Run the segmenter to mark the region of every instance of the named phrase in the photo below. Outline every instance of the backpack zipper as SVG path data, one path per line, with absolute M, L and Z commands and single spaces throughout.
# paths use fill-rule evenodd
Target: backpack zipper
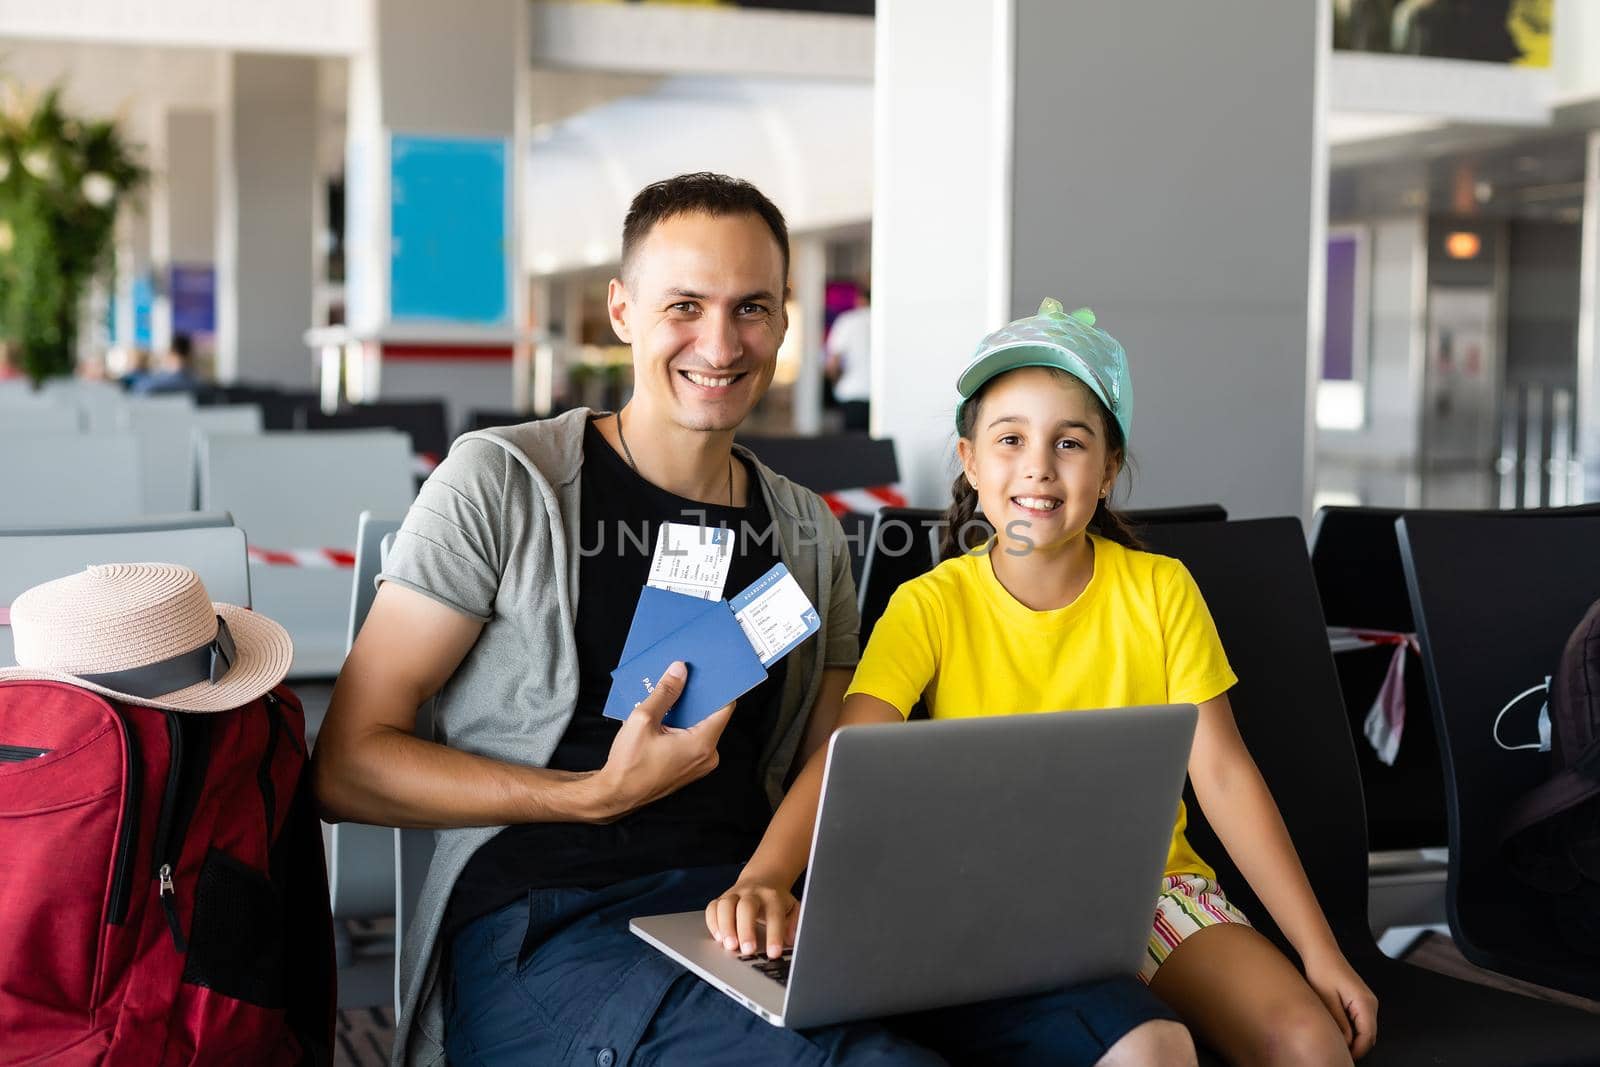
M 48 754 L 52 750 L 48 749 L 9 745 L 0 745 L 0 763 L 22 762 Z
M 258 767 L 257 779 L 264 806 L 267 845 L 269 850 L 274 839 L 276 798 L 274 785 L 271 774 L 271 767 L 281 728 L 277 711 L 278 699 L 270 692 L 265 695 L 263 705 L 266 719 L 267 733 L 264 755 Z
M 288 703 L 303 716 L 304 712 L 291 692 L 286 690 L 290 694 L 287 701 L 273 690 L 264 695 L 270 704 L 276 711 L 283 704 Z M 303 758 L 306 754 L 302 741 L 297 740 L 292 730 L 282 730 L 282 734 L 296 754 Z M 282 723 L 282 713 L 279 712 L 280 728 Z
M 173 868 L 167 857 L 171 848 L 183 759 L 183 739 L 181 725 L 174 711 L 164 710 L 170 750 L 170 759 L 166 784 L 163 794 L 154 853 L 159 900 L 166 917 L 174 944 L 180 954 L 185 954 L 188 950 L 177 912 L 175 887 L 172 876 Z
M 131 891 L 138 830 L 138 814 L 142 783 L 141 778 L 142 764 L 139 757 L 136 734 L 128 725 L 122 714 L 114 709 L 112 717 L 123 734 L 125 758 L 125 788 L 121 830 L 117 843 L 111 891 L 107 912 L 107 922 L 112 925 L 120 925 L 125 922 L 131 899 Z

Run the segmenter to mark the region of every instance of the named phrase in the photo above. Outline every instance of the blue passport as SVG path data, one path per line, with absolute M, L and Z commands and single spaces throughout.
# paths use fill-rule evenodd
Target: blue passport
M 647 586 L 643 591 L 625 643 L 620 665 L 611 673 L 614 681 L 602 714 L 615 719 L 626 719 L 635 705 L 649 695 L 663 671 L 674 661 L 683 660 L 689 668 L 684 692 L 664 720 L 665 726 L 690 727 L 760 684 L 768 674 L 726 601 L 709 601 Z
M 718 601 L 707 600 L 646 585 L 641 592 L 624 646 L 619 658 L 619 663 L 626 663 L 638 654 L 701 614 L 718 606 Z

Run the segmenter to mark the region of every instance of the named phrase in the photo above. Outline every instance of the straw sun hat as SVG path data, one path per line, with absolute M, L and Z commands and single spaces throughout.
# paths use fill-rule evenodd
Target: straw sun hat
M 17 667 L 0 669 L 0 681 L 54 679 L 132 704 L 186 712 L 213 712 L 235 708 L 263 695 L 284 678 L 292 660 L 292 643 L 285 629 L 273 620 L 240 607 L 212 602 L 198 576 L 187 567 L 156 563 L 93 565 L 84 571 L 35 586 L 18 596 L 10 609 Z

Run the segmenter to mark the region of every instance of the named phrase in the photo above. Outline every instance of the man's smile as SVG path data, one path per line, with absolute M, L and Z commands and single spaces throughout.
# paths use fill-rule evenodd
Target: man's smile
M 724 393 L 734 384 L 744 377 L 746 372 L 710 374 L 696 371 L 680 370 L 679 375 L 699 389 L 714 394 Z

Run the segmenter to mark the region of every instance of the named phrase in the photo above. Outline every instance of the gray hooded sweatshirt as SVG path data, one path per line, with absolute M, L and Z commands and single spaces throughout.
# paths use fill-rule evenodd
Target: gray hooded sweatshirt
M 592 412 L 581 408 L 555 418 L 463 435 L 423 487 L 405 519 L 378 579 L 403 584 L 484 623 L 481 635 L 436 698 L 434 739 L 457 749 L 530 766 L 546 766 L 574 712 L 579 678 L 575 633 L 579 569 L 578 520 L 584 427 Z M 858 616 L 846 542 L 838 521 L 816 494 L 774 473 L 737 444 L 738 454 L 756 463 L 759 487 L 773 520 L 779 556 L 818 610 L 822 628 L 790 655 L 775 725 L 758 763 L 769 800 L 776 808 L 827 668 L 853 668 L 858 660 Z M 400 954 L 402 1005 L 393 1056 L 395 1065 L 430 1065 L 444 1062 L 440 927 L 454 883 L 472 854 L 503 827 L 437 830 L 435 852 Z

